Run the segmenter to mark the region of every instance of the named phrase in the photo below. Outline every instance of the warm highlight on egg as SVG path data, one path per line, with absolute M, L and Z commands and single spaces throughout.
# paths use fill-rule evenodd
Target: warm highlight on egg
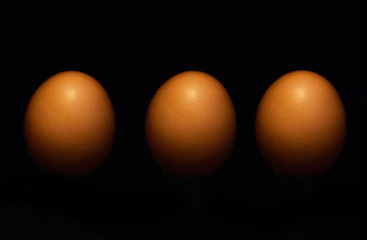
M 290 177 L 299 178 L 310 177 L 318 174 L 329 168 L 339 156 L 343 147 L 346 135 L 346 117 L 344 107 L 340 97 L 331 83 L 322 76 L 316 73 L 309 71 L 300 70 L 288 73 L 282 76 L 273 83 L 267 90 L 263 96 L 258 107 L 255 123 L 255 129 L 256 137 L 260 151 L 265 159 L 277 172 Z
M 151 101 L 147 111 L 145 126 L 146 138 L 147 144 L 152 155 L 155 160 L 162 168 L 166 172 L 175 176 L 185 178 L 196 178 L 201 177 L 213 172 L 221 166 L 229 156 L 234 144 L 236 133 L 236 116 L 234 107 L 231 99 L 228 93 L 222 84 L 212 76 L 203 72 L 195 71 L 185 71 L 174 76 L 164 83 L 156 92 Z
M 51 77 L 38 88 L 33 95 L 29 103 L 25 114 L 24 127 L 24 134 L 27 147 L 31 156 L 38 165 L 45 171 L 54 174 L 70 177 L 80 177 L 89 174 L 98 168 L 104 161 L 107 157 L 111 149 L 113 143 L 115 132 L 115 117 L 113 107 L 108 94 L 99 82 L 89 75 L 81 72 L 73 71 L 65 71 L 57 74 Z

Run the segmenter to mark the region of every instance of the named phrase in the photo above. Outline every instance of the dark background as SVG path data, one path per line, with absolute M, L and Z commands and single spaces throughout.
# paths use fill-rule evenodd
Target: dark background
M 362 1 L 327 5 L 304 3 L 278 5 L 247 1 L 232 5 L 218 6 L 182 6 L 178 7 L 150 6 L 127 8 L 112 6 L 26 6 L 3 9 L 2 21 L 3 57 L 0 102 L 1 117 L 0 204 L 0 239 L 119 239 L 130 235 L 178 238 L 221 237 L 231 238 L 237 236 L 249 239 L 363 239 L 366 226 L 367 172 L 367 91 L 366 50 L 367 34 L 366 3 Z M 296 69 L 311 70 L 323 75 L 335 86 L 343 101 L 347 113 L 348 133 L 344 149 L 340 157 L 329 170 L 311 179 L 295 180 L 276 175 L 259 154 L 254 137 L 254 121 L 257 105 L 268 86 L 283 74 Z M 230 157 L 224 165 L 213 174 L 196 180 L 185 180 L 165 175 L 150 156 L 144 140 L 144 118 L 150 99 L 161 84 L 173 75 L 186 70 L 200 70 L 213 75 L 225 86 L 232 98 L 237 113 L 238 127 L 236 143 Z M 92 75 L 105 87 L 115 108 L 117 125 L 115 142 L 109 158 L 96 172 L 79 180 L 72 180 L 43 173 L 33 162 L 26 150 L 23 138 L 23 120 L 28 101 L 41 83 L 54 74 L 66 70 L 78 70 Z

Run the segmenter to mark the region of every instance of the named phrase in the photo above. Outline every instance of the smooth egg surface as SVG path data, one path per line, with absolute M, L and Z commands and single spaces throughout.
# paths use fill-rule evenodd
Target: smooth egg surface
M 89 75 L 78 71 L 67 71 L 56 74 L 48 79 L 36 90 L 31 99 L 26 110 L 24 124 L 24 133 L 26 145 L 31 156 L 38 165 L 45 171 L 54 174 L 70 177 L 80 177 L 89 174 L 99 167 L 106 159 L 110 151 L 113 144 L 115 132 L 115 117 L 113 107 L 108 94 L 99 82 Z
M 314 176 L 326 170 L 331 166 L 341 153 L 344 143 L 346 135 L 346 117 L 344 107 L 340 97 L 333 85 L 321 75 L 310 71 L 299 70 L 285 74 L 275 81 L 267 90 L 260 101 L 256 115 L 255 126 L 256 137 L 260 151 L 267 162 L 278 172 L 284 175 L 295 178 L 302 178 Z
M 228 93 L 222 84 L 212 76 L 206 73 L 198 71 L 187 71 L 178 74 L 172 77 L 163 84 L 156 92 L 151 101 L 147 111 L 145 126 L 146 139 L 149 150 L 155 160 L 162 168 L 166 172 L 177 177 L 188 178 L 198 178 L 206 175 L 214 171 L 220 167 L 230 155 L 234 144 L 236 133 L 236 113 L 231 99 Z

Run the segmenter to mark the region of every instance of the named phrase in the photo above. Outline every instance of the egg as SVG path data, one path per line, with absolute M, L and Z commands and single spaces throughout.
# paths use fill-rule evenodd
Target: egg
M 54 75 L 45 81 L 35 92 L 31 98 L 26 110 L 24 122 L 24 133 L 26 146 L 31 156 L 38 165 L 46 172 L 67 177 L 78 178 L 86 175 L 94 171 L 104 162 L 108 155 L 113 144 L 115 132 L 115 118 L 113 106 L 107 93 L 100 83 L 95 79 L 89 75 L 78 71 L 66 71 Z
M 231 98 L 223 85 L 214 77 L 206 73 L 198 71 L 185 71 L 172 77 L 163 84 L 155 93 L 150 103 L 147 111 L 145 125 L 146 141 L 151 154 L 155 160 L 163 170 L 165 172 L 180 178 L 199 178 L 209 174 L 216 170 L 224 163 L 231 153 L 235 141 L 236 131 L 236 114 Z
M 286 74 L 277 79 L 266 91 L 261 100 L 258 106 L 255 123 L 255 133 L 260 152 L 268 163 L 280 174 L 293 178 L 306 178 L 314 176 L 323 172 L 333 164 L 342 151 L 346 135 L 346 116 L 343 104 L 338 93 L 331 83 L 322 76 L 311 71 L 302 70 L 298 70 Z

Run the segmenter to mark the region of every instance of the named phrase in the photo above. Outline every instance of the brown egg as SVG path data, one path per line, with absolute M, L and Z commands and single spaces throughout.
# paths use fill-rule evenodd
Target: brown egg
M 108 156 L 113 143 L 115 131 L 115 119 L 113 107 L 108 95 L 99 82 L 89 75 L 81 72 L 73 71 L 65 71 L 57 74 L 51 77 L 40 86 L 33 95 L 28 105 L 25 115 L 24 127 L 25 141 L 28 149 L 31 156 L 38 165 L 47 172 L 70 177 L 80 177 L 90 173 L 100 166 Z
M 221 83 L 212 76 L 202 72 L 196 71 L 186 71 L 173 76 L 160 87 L 152 99 L 147 112 L 145 125 L 147 145 L 153 157 L 165 172 L 183 178 L 198 178 L 213 172 L 223 164 L 230 154 L 234 144 L 236 132 L 236 115 L 232 101 L 228 93 Z
M 256 137 L 260 151 L 266 160 L 275 170 L 284 175 L 291 177 L 298 178 L 311 177 L 324 171 L 330 167 L 338 157 L 343 147 L 346 135 L 346 118 L 343 104 L 337 92 L 330 82 L 320 75 L 310 71 L 303 71 L 299 70 L 288 73 L 284 75 L 274 82 L 267 90 L 263 96 L 258 107 L 255 124 Z

